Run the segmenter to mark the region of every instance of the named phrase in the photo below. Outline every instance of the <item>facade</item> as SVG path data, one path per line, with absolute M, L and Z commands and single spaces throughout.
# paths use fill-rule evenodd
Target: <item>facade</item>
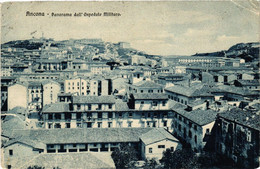
M 43 117 L 44 125 L 46 129 L 59 128 L 127 128 L 150 127 L 155 127 L 153 128 L 163 127 L 172 132 L 171 123 L 172 114 L 165 105 L 165 109 L 159 110 L 157 109 L 153 110 L 146 109 L 148 110 L 129 109 L 127 103 L 114 98 L 113 96 L 73 96 L 71 103 L 57 103 L 45 106 L 42 111 Z
M 132 93 L 163 93 L 163 86 L 151 81 L 142 81 L 137 83 L 133 85 L 130 85 L 129 87 L 129 92 Z
M 64 83 L 64 92 L 67 93 L 76 93 L 77 95 L 84 96 L 93 96 L 110 95 L 112 91 L 112 83 L 110 79 L 101 78 L 97 77 L 83 78 L 85 77 L 75 77 L 77 78 L 66 79 Z
M 175 86 L 170 86 L 172 87 L 165 88 L 165 94 L 167 94 L 169 99 L 179 102 L 186 105 L 196 100 L 212 101 L 214 100 L 214 96 L 210 93 L 210 91 L 207 87 L 203 85 L 185 86 L 177 85 L 173 85 Z
M 27 86 L 23 84 L 17 83 L 8 87 L 8 95 L 7 93 L 8 101 L 8 110 L 14 109 L 13 108 L 18 106 L 22 107 L 27 108 L 28 104 L 28 93 Z
M 161 128 L 113 128 L 107 128 L 105 129 L 70 129 L 48 130 L 14 130 L 12 134 L 13 138 L 5 144 L 3 149 L 5 165 L 9 168 L 13 166 L 17 166 L 17 162 L 22 162 L 19 160 L 41 156 L 45 156 L 48 154 L 57 154 L 55 155 L 64 154 L 79 153 L 84 156 L 82 153 L 97 153 L 97 155 L 102 156 L 102 153 L 108 153 L 113 151 L 122 144 L 127 144 L 135 148 L 144 159 L 154 157 L 161 158 L 159 153 L 163 151 L 163 149 L 170 147 L 174 150 L 179 146 L 179 141 L 167 131 Z M 151 152 L 151 147 L 155 147 L 158 141 L 159 141 L 160 147 L 157 151 L 156 147 Z M 141 151 L 140 149 L 149 151 L 145 152 Z M 37 141 L 41 139 L 41 142 Z
M 58 94 L 60 93 L 61 89 L 60 84 L 58 82 L 52 81 L 46 81 L 42 83 L 43 95 L 43 106 L 47 105 L 48 104 L 56 103 L 58 100 Z
M 207 142 L 207 137 L 211 135 L 211 132 L 213 127 L 215 123 L 217 112 L 213 111 L 209 109 L 204 110 L 202 109 L 198 109 L 190 111 L 185 110 L 185 106 L 179 106 L 177 103 L 176 106 L 172 107 L 172 109 L 174 113 L 174 118 L 172 123 L 174 136 L 183 141 L 187 144 L 196 152 L 201 152 L 205 146 Z
M 181 148 L 181 146 L 178 139 L 177 139 L 169 133 L 167 132 L 165 132 L 165 130 L 161 128 L 156 128 L 158 129 L 154 129 L 144 134 L 140 137 L 141 143 L 141 155 L 143 160 L 147 159 L 151 159 L 154 158 L 158 160 L 162 158 L 164 150 L 165 152 L 167 148 L 171 149 L 173 151 L 175 151 L 177 149 Z
M 233 109 L 229 111 L 219 114 L 216 121 L 215 144 L 215 151 L 220 154 L 225 156 L 233 160 L 236 165 L 243 168 L 243 167 L 250 168 L 255 168 L 259 167 L 260 150 L 259 145 L 260 147 L 260 140 L 259 142 L 260 137 L 259 133 L 260 129 L 259 121 L 260 117 L 256 114 L 247 112 L 240 109 Z

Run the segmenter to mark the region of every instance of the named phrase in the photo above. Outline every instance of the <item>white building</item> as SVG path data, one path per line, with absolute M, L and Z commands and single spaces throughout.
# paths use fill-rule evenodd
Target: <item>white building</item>
M 174 117 L 172 125 L 173 125 L 174 131 L 174 135 L 178 138 L 180 138 L 190 145 L 192 149 L 196 152 L 200 152 L 203 149 L 207 142 L 207 140 L 211 133 L 213 127 L 215 123 L 217 112 L 214 111 L 209 109 L 207 110 L 197 109 L 192 111 L 188 111 L 184 110 L 186 106 L 182 107 L 176 104 L 172 109 L 174 113 Z
M 166 150 L 167 149 L 171 149 L 172 151 L 176 151 L 174 150 L 181 148 L 181 144 L 180 144 L 178 139 L 177 139 L 163 128 L 157 128 L 155 129 L 150 131 L 144 134 L 140 137 L 141 143 L 141 153 L 142 159 L 150 159 L 154 158 L 158 160 L 159 160 L 162 158 L 164 150 L 165 152 Z
M 27 108 L 28 102 L 28 95 L 27 86 L 23 84 L 17 83 L 8 87 L 8 110 L 14 109 L 13 108 L 18 106 L 22 107 Z
M 46 104 L 56 103 L 58 98 L 58 94 L 60 93 L 61 88 L 59 83 L 54 81 L 46 81 L 42 83 L 43 93 L 43 106 L 48 105 Z

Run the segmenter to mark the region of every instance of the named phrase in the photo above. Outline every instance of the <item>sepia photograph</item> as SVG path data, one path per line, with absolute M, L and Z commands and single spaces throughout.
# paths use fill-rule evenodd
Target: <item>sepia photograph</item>
M 259 71 L 260 41 L 260 1 L 252 0 L 177 1 L 45 1 L 5 2 L 1 3 L 1 150 L 1 168 L 6 169 L 253 169 L 260 168 L 260 75 Z

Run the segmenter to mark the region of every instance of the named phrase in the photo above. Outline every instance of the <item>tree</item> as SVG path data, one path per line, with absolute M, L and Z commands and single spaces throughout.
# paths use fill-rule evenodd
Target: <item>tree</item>
M 153 158 L 149 160 L 146 160 L 145 167 L 144 165 L 143 169 L 151 169 L 160 168 L 161 167 L 157 161 L 155 161 L 157 160 Z
M 173 151 L 169 149 L 166 150 L 163 154 L 163 156 L 161 160 L 160 161 L 163 165 L 165 169 L 179 169 L 183 168 L 188 169 L 192 169 L 199 168 L 198 159 L 196 156 L 196 155 L 191 149 L 185 148 L 185 149 Z
M 116 148 L 111 155 L 112 158 L 115 164 L 116 168 L 118 168 L 122 169 L 127 168 L 127 165 L 132 161 L 136 161 L 137 159 L 137 154 L 136 150 L 132 147 L 125 143 L 121 144 L 120 144 L 119 148 Z

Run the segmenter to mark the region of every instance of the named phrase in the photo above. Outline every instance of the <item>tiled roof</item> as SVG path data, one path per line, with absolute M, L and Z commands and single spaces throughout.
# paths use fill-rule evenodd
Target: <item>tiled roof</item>
M 31 139 L 37 139 L 46 144 L 56 144 L 77 143 L 96 143 L 129 142 L 138 142 L 141 135 L 153 129 L 151 128 L 96 128 L 78 129 L 70 128 L 68 129 L 64 128 L 62 129 L 51 129 L 23 130 L 14 130 L 12 136 L 12 137 L 16 137 L 23 136 L 28 137 Z
M 134 86 L 136 86 L 142 88 L 162 88 L 162 85 L 156 83 L 151 81 L 143 81 L 139 82 L 133 85 Z
M 3 120 L 1 120 L 1 131 L 2 131 L 1 133 L 2 135 L 10 137 L 12 132 L 12 130 L 17 129 L 25 129 L 26 127 L 26 122 L 22 120 L 25 120 L 21 118 L 18 118 L 23 116 L 15 117 L 17 116 L 8 116 Z
M 186 111 L 181 108 L 179 109 L 172 109 L 176 112 L 184 117 L 197 124 L 201 126 L 208 124 L 214 121 L 215 121 L 217 114 L 218 113 L 214 111 L 209 109 L 208 110 L 204 110 L 198 109 L 191 111 Z
M 114 96 L 73 96 L 73 103 L 112 103 L 110 104 L 115 103 L 115 99 Z
M 165 94 L 161 93 L 137 93 L 133 94 L 133 95 L 136 101 L 137 100 L 167 100 L 168 98 L 169 97 Z
M 22 143 L 30 146 L 34 148 L 40 149 L 44 149 L 46 148 L 46 144 L 41 143 L 39 140 L 31 139 L 27 137 L 16 137 L 18 138 L 10 139 L 6 144 L 5 142 L 4 147 L 7 147 L 15 143 Z
M 50 104 L 43 107 L 42 112 L 45 113 L 49 112 L 53 113 L 58 112 L 66 112 L 70 111 L 69 108 L 69 104 L 67 103 L 52 103 L 54 104 Z
M 124 102 L 120 99 L 116 99 L 115 108 L 116 111 L 129 111 L 129 108 L 126 102 Z
M 259 80 L 255 79 L 253 80 L 237 80 L 238 82 L 244 86 L 253 86 L 254 85 L 255 86 L 259 86 L 260 85 Z
M 224 112 L 218 115 L 218 116 L 229 120 L 234 121 L 237 123 L 253 128 L 259 131 L 260 131 L 260 116 L 254 113 L 248 112 L 249 111 L 244 111 L 238 108 L 234 108 L 227 112 Z
M 114 169 L 115 167 L 114 163 L 111 157 L 111 153 L 103 152 L 105 153 L 99 152 L 100 153 L 92 152 L 84 152 L 79 153 L 60 153 L 56 154 L 46 153 L 42 153 L 37 155 L 32 158 L 32 156 L 26 156 L 22 158 L 18 158 L 14 161 L 12 161 L 12 168 L 27 168 L 31 166 L 41 166 L 41 167 L 50 169 L 52 168 L 73 169 L 81 169 L 85 168 L 90 169 Z
M 174 93 L 175 93 L 189 97 L 208 96 L 214 96 L 208 91 L 210 91 L 207 86 L 201 85 L 196 85 L 189 87 L 179 85 L 176 85 L 169 87 L 164 90 Z
M 46 80 L 42 82 L 42 85 L 45 85 L 50 83 L 54 83 L 58 85 L 60 85 L 57 81 L 51 80 Z
M 259 92 L 258 91 L 254 91 L 246 89 L 244 89 L 239 87 L 224 85 L 219 86 L 217 87 L 220 93 L 221 92 L 232 93 L 244 96 L 257 95 L 259 95 Z M 216 90 L 215 92 L 217 92 Z
M 167 139 L 168 140 L 172 140 L 178 142 L 178 140 L 176 138 L 163 128 L 155 128 L 146 133 L 141 136 L 140 138 L 145 145 L 147 145 L 160 141 Z

